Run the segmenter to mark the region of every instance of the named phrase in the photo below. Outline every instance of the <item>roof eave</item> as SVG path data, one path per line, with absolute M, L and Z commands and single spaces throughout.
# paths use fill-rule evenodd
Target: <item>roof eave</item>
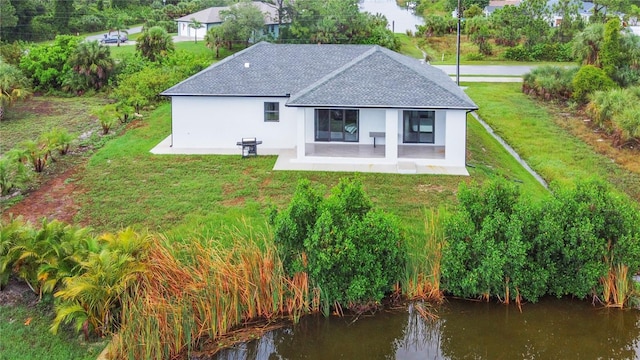
M 473 111 L 478 110 L 478 106 L 442 106 L 438 105 L 434 106 L 426 105 L 409 106 L 401 105 L 360 105 L 318 104 L 304 104 L 288 103 L 284 106 L 291 107 L 300 107 L 323 108 L 332 108 L 330 107 L 339 108 L 375 108 L 379 109 L 383 108 L 394 109 L 426 109 L 449 110 L 458 110 Z

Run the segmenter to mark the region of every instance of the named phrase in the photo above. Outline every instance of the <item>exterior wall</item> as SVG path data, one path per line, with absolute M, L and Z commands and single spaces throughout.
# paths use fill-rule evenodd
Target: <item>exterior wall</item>
M 263 142 L 258 148 L 258 153 L 267 154 L 277 153 L 281 149 L 293 149 L 296 145 L 297 109 L 285 107 L 287 98 L 262 98 L 174 96 L 172 100 L 172 146 L 176 148 L 187 148 L 196 149 L 200 148 L 219 149 L 218 153 L 236 153 L 240 150 L 236 143 L 244 137 L 255 137 Z M 279 122 L 264 122 L 264 102 L 279 102 Z
M 195 29 L 189 27 L 190 22 L 178 21 L 178 36 L 182 36 L 187 37 L 194 38 L 194 32 L 196 32 L 197 39 L 204 39 L 205 36 L 208 29 L 215 25 L 211 24 L 202 24 L 202 27 Z

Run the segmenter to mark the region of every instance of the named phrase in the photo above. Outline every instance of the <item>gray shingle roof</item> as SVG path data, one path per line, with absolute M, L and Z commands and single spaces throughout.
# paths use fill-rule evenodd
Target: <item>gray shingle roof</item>
M 290 96 L 287 106 L 380 107 L 478 109 L 472 100 L 442 71 L 413 59 L 378 46 L 366 45 L 313 45 L 271 44 L 262 42 L 219 62 L 165 91 L 161 95 L 174 96 L 188 95 L 203 96 L 272 96 L 277 97 Z

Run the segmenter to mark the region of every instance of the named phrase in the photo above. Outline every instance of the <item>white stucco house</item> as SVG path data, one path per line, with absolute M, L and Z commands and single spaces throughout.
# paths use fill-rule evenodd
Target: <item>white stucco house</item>
M 199 40 L 204 38 L 208 30 L 223 23 L 225 18 L 219 12 L 229 10 L 230 6 L 213 7 L 202 10 L 195 13 L 184 16 L 175 20 L 178 26 L 178 36 L 184 36 L 192 38 L 197 37 Z M 274 5 L 258 1 L 249 3 L 253 6 L 259 9 L 264 15 L 265 26 L 262 34 L 258 34 L 259 37 L 266 34 L 270 34 L 276 39 L 279 35 L 279 28 L 278 13 L 277 9 Z M 189 26 L 194 18 L 203 25 L 197 29 Z
M 257 154 L 278 154 L 275 169 L 449 174 L 468 175 L 466 168 L 466 117 L 468 112 L 478 109 L 476 105 L 442 70 L 376 45 L 328 45 L 274 44 L 260 42 L 213 65 L 161 93 L 172 99 L 172 134 L 151 152 L 158 153 L 209 154 L 241 154 L 237 142 L 245 138 L 256 138 L 261 142 Z

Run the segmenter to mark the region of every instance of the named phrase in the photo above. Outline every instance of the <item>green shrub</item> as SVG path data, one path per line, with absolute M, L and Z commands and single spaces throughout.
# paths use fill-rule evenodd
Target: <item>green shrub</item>
M 507 48 L 502 56 L 507 60 L 524 61 L 553 61 L 564 62 L 573 60 L 571 44 L 551 43 L 553 44 L 546 43 L 544 44 L 538 44 L 528 47 L 521 44 L 513 47 Z
M 594 180 L 581 181 L 574 187 L 554 188 L 552 196 L 537 202 L 520 198 L 515 186 L 502 180 L 479 187 L 468 188 L 462 184 L 459 193 L 460 209 L 446 221 L 445 228 L 448 243 L 443 250 L 441 277 L 442 288 L 456 296 L 510 299 L 535 301 L 545 294 L 561 297 L 566 295 L 584 298 L 590 295 L 600 299 L 607 304 L 623 305 L 633 288 L 611 284 L 630 284 L 632 275 L 640 269 L 640 214 L 636 206 L 628 199 L 613 193 L 602 181 Z
M 360 182 L 342 179 L 326 199 L 322 198 L 319 191 L 311 188 L 309 183 L 305 181 L 300 183 L 290 206 L 280 214 L 274 213 L 272 217 L 275 233 L 275 242 L 288 272 L 297 271 L 301 268 L 307 271 L 312 284 L 320 289 L 324 313 L 328 314 L 329 306 L 334 304 L 347 306 L 377 302 L 399 281 L 403 273 L 406 259 L 406 250 L 397 221 L 394 217 L 373 209 L 373 205 L 364 192 Z
M 587 101 L 589 95 L 599 90 L 606 90 L 614 87 L 616 85 L 611 78 L 609 78 L 603 70 L 592 65 L 585 65 L 580 68 L 573 79 L 573 87 L 574 91 L 572 96 L 577 102 L 584 103 Z
M 458 195 L 461 209 L 445 222 L 445 235 L 449 241 L 443 250 L 442 261 L 442 285 L 445 290 L 457 296 L 468 297 L 482 297 L 486 299 L 496 296 L 508 300 L 512 299 L 519 300 L 519 290 L 528 286 L 521 270 L 525 267 L 527 253 L 530 247 L 522 239 L 519 222 L 511 220 L 519 197 L 519 192 L 515 185 L 502 180 L 489 183 L 483 187 L 467 187 L 465 183 L 461 183 Z M 531 293 L 528 298 L 534 302 L 539 295 Z

